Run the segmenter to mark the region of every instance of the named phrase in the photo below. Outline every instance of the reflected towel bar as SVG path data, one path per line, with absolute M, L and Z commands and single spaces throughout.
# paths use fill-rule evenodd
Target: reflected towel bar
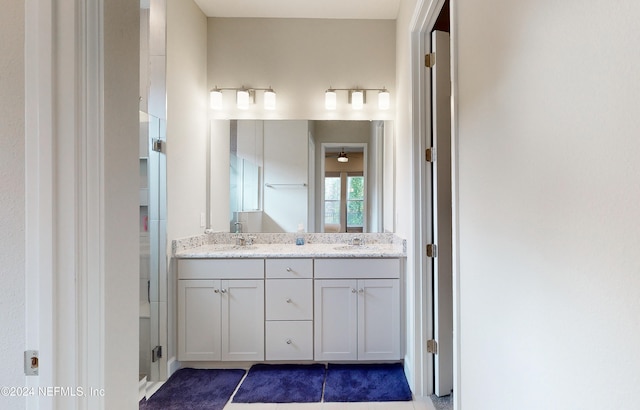
M 287 187 L 305 187 L 308 185 L 305 183 L 300 183 L 296 184 L 292 183 L 281 183 L 277 184 L 265 183 L 265 186 L 270 188 Z

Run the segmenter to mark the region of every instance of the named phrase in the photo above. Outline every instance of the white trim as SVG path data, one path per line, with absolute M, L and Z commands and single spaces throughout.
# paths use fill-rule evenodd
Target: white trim
M 103 51 L 101 46 L 102 2 L 82 0 L 69 3 L 54 3 L 44 0 L 27 0 L 25 7 L 25 96 L 26 122 L 25 126 L 26 252 L 26 346 L 40 351 L 39 377 L 27 378 L 28 385 L 35 387 L 81 387 L 86 390 L 104 387 L 104 333 L 103 284 L 104 278 L 102 205 L 103 201 L 102 150 L 102 89 L 101 72 Z M 104 409 L 104 399 L 98 395 L 83 398 L 53 397 L 35 395 L 26 399 L 27 409 L 79 408 Z
M 363 227 L 364 232 L 368 232 L 368 220 L 367 216 L 368 206 L 368 198 L 367 181 L 369 177 L 368 174 L 368 143 L 321 143 L 320 179 L 320 189 L 321 197 L 319 198 L 320 208 L 320 227 L 319 232 L 324 232 L 325 226 L 325 222 L 324 218 L 325 212 L 325 203 L 324 199 L 325 185 L 325 166 L 326 148 L 338 148 L 342 147 L 357 148 L 363 148 L 363 174 L 365 178 L 364 192 Z M 345 226 L 346 224 L 346 214 L 345 216 Z
M 461 376 L 461 364 L 460 360 L 461 348 L 460 292 L 460 270 L 459 213 L 459 173 L 458 150 L 459 143 L 458 112 L 458 61 L 457 54 L 458 50 L 457 35 L 458 22 L 457 15 L 458 0 L 450 0 L 450 31 L 451 53 L 451 80 L 452 84 L 451 97 L 451 137 L 452 185 L 451 189 L 452 197 L 452 258 L 453 302 L 453 386 L 454 410 L 462 409 L 461 394 L 462 383 Z
M 26 377 L 27 386 L 33 387 L 54 385 L 54 301 L 52 292 L 54 255 L 53 209 L 49 206 L 53 201 L 53 110 L 52 105 L 53 83 L 52 6 L 50 2 L 43 0 L 26 0 L 25 7 L 25 205 L 26 230 L 25 235 L 25 305 L 26 333 L 25 338 L 26 348 L 39 350 L 39 377 Z M 26 409 L 53 409 L 51 401 L 41 396 L 28 396 L 26 402 Z
M 82 306 L 80 311 L 87 313 L 78 324 L 82 337 L 79 346 L 79 354 L 83 367 L 81 383 L 86 387 L 103 388 L 105 384 L 104 375 L 105 348 L 105 313 L 104 302 L 105 276 L 104 272 L 105 220 L 103 207 L 104 199 L 104 128 L 104 109 L 103 104 L 104 92 L 103 65 L 104 57 L 103 34 L 103 0 L 82 2 L 83 11 L 81 19 L 83 39 L 81 59 L 83 77 L 82 90 L 82 106 L 87 107 L 80 138 L 82 142 L 81 162 L 83 168 L 81 172 L 81 225 L 83 229 L 80 243 L 83 251 L 84 263 L 78 274 L 84 279 L 84 288 L 79 291 L 82 297 Z M 104 409 L 104 401 L 98 396 L 90 396 L 87 401 L 87 409 Z
M 415 228 L 414 236 L 415 246 L 414 262 L 416 319 L 415 324 L 417 342 L 415 346 L 416 372 L 415 376 L 417 393 L 422 396 L 433 394 L 433 384 L 434 370 L 432 357 L 426 351 L 426 340 L 433 336 L 433 307 L 430 297 L 433 293 L 432 267 L 427 263 L 424 248 L 431 239 L 431 221 L 426 217 L 431 211 L 431 195 L 427 182 L 430 178 L 430 171 L 423 157 L 426 148 L 426 140 L 431 122 L 430 116 L 429 83 L 423 63 L 424 54 L 430 50 L 429 35 L 444 4 L 444 0 L 422 0 L 417 3 L 410 25 L 411 37 L 411 61 L 412 121 L 413 148 L 414 196 L 413 200 Z M 422 206 L 427 206 L 426 212 Z

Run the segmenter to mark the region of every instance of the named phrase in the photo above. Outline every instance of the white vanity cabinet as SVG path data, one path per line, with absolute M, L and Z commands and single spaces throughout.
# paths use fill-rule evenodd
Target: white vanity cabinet
M 314 338 L 315 360 L 401 360 L 401 352 L 400 263 L 400 259 L 316 259 L 314 267 L 315 282 L 314 289 Z
M 265 339 L 266 360 L 313 360 L 313 259 L 267 259 L 265 267 L 266 279 L 265 283 L 266 303 L 266 310 Z
M 189 361 L 264 361 L 264 259 L 235 260 L 189 259 L 180 259 L 178 265 L 178 360 Z

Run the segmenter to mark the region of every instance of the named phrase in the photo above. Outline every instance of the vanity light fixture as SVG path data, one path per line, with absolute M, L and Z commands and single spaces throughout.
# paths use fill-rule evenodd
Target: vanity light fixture
M 349 161 L 349 160 L 346 154 L 343 149 L 338 156 L 337 159 L 338 162 L 345 163 Z
M 221 110 L 223 107 L 223 91 L 235 91 L 237 108 L 243 110 L 249 109 L 250 105 L 255 103 L 255 97 L 256 91 L 264 91 L 264 109 L 269 110 L 275 110 L 276 106 L 276 93 L 271 87 L 267 88 L 254 88 L 250 87 L 230 88 L 228 87 L 220 88 L 216 86 L 210 92 L 210 108 L 214 110 Z
M 390 95 L 389 91 L 385 88 L 384 88 L 378 92 L 378 108 L 381 110 L 388 110 L 390 107 Z
M 352 88 L 330 88 L 325 91 L 325 108 L 328 110 L 335 110 L 337 107 L 337 100 L 336 91 L 348 91 L 348 103 L 351 104 L 354 110 L 362 110 L 364 105 L 366 102 L 366 91 L 378 91 L 378 108 L 381 110 L 388 110 L 390 107 L 390 93 L 385 87 L 378 89 Z
M 335 90 L 331 88 L 330 88 L 326 90 L 325 95 L 325 108 L 328 110 L 335 110 L 337 106 L 337 96 Z
M 269 110 L 275 110 L 276 106 L 276 95 L 272 88 L 270 88 L 264 91 L 264 109 Z

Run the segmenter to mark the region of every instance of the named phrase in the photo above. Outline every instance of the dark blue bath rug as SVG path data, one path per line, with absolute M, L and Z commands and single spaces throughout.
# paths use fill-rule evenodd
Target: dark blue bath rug
M 403 365 L 399 362 L 389 364 L 329 364 L 324 389 L 324 402 L 369 402 L 392 401 L 412 401 L 412 394 L 405 376 Z
M 300 365 L 286 364 L 278 365 L 258 364 L 251 367 L 245 379 L 233 397 L 233 403 L 299 403 L 320 402 L 322 397 L 322 389 L 326 370 L 323 364 Z
M 140 408 L 146 410 L 181 410 L 185 409 L 194 410 L 222 410 L 244 375 L 246 370 L 236 369 L 197 369 L 185 368 L 177 371 L 164 383 L 160 389 L 147 400 L 141 402 Z

